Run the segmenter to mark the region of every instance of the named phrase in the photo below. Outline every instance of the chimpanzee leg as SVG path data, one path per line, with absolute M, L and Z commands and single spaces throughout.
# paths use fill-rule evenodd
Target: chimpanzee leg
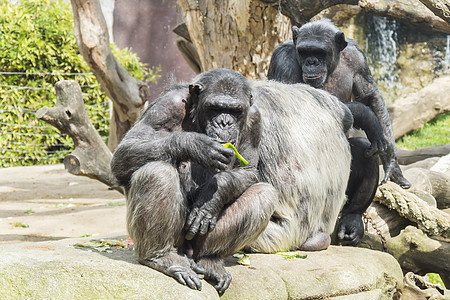
M 201 289 L 201 283 L 199 277 L 191 268 L 189 260 L 182 253 L 178 253 L 178 249 L 183 243 L 184 238 L 182 232 L 186 217 L 186 210 L 187 204 L 180 187 L 180 180 L 177 170 L 170 164 L 163 162 L 152 162 L 143 166 L 133 174 L 127 194 L 127 225 L 130 236 L 134 242 L 135 252 L 140 263 L 173 277 L 183 284 L 195 289 Z
M 341 241 L 343 245 L 355 245 L 359 243 L 364 234 L 364 226 L 362 220 L 362 215 L 371 203 L 375 195 L 378 186 L 379 172 L 378 156 L 365 157 L 365 151 L 370 146 L 370 142 L 364 138 L 350 138 L 349 141 L 351 148 L 352 157 L 351 172 L 347 187 L 346 194 L 348 199 L 342 211 L 338 226 L 338 237 Z
M 299 248 L 300 250 L 309 251 L 318 251 L 327 249 L 330 245 L 331 243 L 331 239 L 330 235 L 324 232 L 318 232 L 308 238 Z
M 247 189 L 242 195 L 226 208 L 218 220 L 215 229 L 205 235 L 195 238 L 194 243 L 194 256 L 197 262 L 197 266 L 205 270 L 205 279 L 213 281 L 217 283 L 215 286 L 219 293 L 223 293 L 228 287 L 231 281 L 231 276 L 225 269 L 223 265 L 222 258 L 233 253 L 254 241 L 265 229 L 274 210 L 274 206 L 277 200 L 277 193 L 271 185 L 264 183 L 258 183 Z

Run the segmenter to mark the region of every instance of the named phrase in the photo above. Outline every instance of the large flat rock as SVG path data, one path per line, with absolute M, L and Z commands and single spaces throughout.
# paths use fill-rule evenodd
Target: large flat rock
M 78 238 L 53 241 L 10 243 L 0 245 L 0 299 L 124 299 L 215 299 L 219 297 L 212 285 L 204 281 L 202 291 L 195 291 L 178 283 L 172 278 L 137 263 L 131 249 L 113 248 L 111 253 L 76 248 L 72 247 L 75 243 L 88 241 L 94 238 Z M 237 264 L 236 259 L 231 257 L 226 259 L 226 267 L 233 277 L 232 284 L 222 297 L 224 299 L 325 299 L 391 299 L 396 290 L 403 285 L 403 276 L 399 265 L 393 257 L 385 253 L 359 248 L 332 246 L 327 251 L 313 252 L 304 252 L 309 256 L 305 259 L 296 258 L 290 261 L 277 254 L 249 254 L 251 264 L 247 267 Z
M 99 234 L 95 237 L 127 237 L 125 231 L 125 206 L 116 206 L 124 203 L 124 196 L 93 180 L 68 174 L 62 165 L 51 165 L 0 169 L 0 299 L 123 299 L 127 298 L 150 299 L 219 299 L 214 287 L 205 281 L 201 292 L 192 290 L 178 283 L 173 279 L 136 262 L 132 250 L 115 248 L 109 253 L 72 248 L 75 243 L 88 241 L 95 238 L 77 238 L 84 233 Z M 325 251 L 308 253 L 307 259 L 285 260 L 281 255 L 250 254 L 251 266 L 238 265 L 235 258 L 227 258 L 226 265 L 233 278 L 232 284 L 221 298 L 230 299 L 390 299 L 397 288 L 403 284 L 402 272 L 396 260 L 388 254 L 365 249 L 346 247 L 331 247 Z M 28 224 L 27 228 L 15 227 L 15 223 Z

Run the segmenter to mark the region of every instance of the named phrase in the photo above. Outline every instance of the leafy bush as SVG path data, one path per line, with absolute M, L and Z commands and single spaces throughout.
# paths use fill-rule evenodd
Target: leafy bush
M 1 97 L 0 112 L 0 167 L 41 164 L 57 163 L 73 149 L 73 140 L 53 127 L 35 117 L 35 111 L 44 106 L 54 107 L 56 100 L 54 86 L 57 81 L 68 79 L 76 80 L 81 86 L 88 115 L 105 142 L 109 132 L 109 104 L 106 96 L 79 53 L 73 31 L 73 18 L 70 4 L 62 0 L 20 0 L 16 1 L 0 0 L 0 93 Z M 114 54 L 131 75 L 140 80 L 156 82 L 157 75 L 140 62 L 137 56 L 127 49 L 119 50 L 116 46 L 111 45 Z

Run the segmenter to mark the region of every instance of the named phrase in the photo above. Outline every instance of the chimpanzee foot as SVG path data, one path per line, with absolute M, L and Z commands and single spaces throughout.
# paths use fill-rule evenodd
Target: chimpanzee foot
M 223 262 L 220 258 L 214 257 L 202 257 L 197 262 L 197 266 L 204 270 L 204 275 L 206 280 L 216 283 L 215 288 L 221 296 L 229 286 L 231 282 L 232 278 L 230 273 L 226 271 Z
M 411 183 L 400 173 L 400 174 L 393 172 L 393 173 L 390 179 L 404 189 L 408 189 L 411 187 Z
M 318 233 L 314 234 L 307 239 L 300 248 L 300 250 L 309 251 L 316 251 L 323 250 L 327 249 L 330 245 L 331 243 L 331 239 L 330 235 L 322 232 L 316 232 Z
M 184 285 L 186 285 L 193 289 L 199 290 L 203 289 L 199 275 L 195 271 L 203 271 L 195 265 L 196 264 L 192 265 L 187 257 L 171 252 L 169 252 L 162 255 L 162 256 L 144 259 L 140 258 L 138 259 L 139 263 L 140 263 L 154 269 L 174 278 L 179 282 Z
M 385 175 L 382 181 L 381 180 L 381 185 L 383 184 L 389 179 L 404 189 L 408 189 L 411 187 L 411 183 L 404 177 L 400 168 L 398 164 L 394 162 L 386 167 L 385 170 Z

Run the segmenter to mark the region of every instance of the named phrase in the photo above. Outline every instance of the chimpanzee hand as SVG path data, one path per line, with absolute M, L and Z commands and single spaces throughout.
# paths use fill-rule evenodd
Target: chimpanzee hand
M 353 214 L 348 214 L 344 216 L 343 215 L 339 221 L 338 228 L 338 237 L 343 245 L 349 245 L 354 246 L 358 244 L 361 240 L 364 235 L 364 226 L 362 220 L 362 215 L 357 213 Z
M 370 157 L 380 152 L 382 152 L 386 151 L 388 145 L 386 140 L 383 135 L 373 136 L 373 137 L 368 134 L 368 138 L 371 143 L 371 144 L 365 153 L 365 157 Z
M 197 233 L 204 236 L 207 232 L 212 231 L 215 227 L 217 219 L 222 207 L 217 200 L 210 200 L 205 202 L 201 205 L 195 206 L 190 212 L 186 222 L 186 228 L 187 232 L 185 238 L 190 241 Z
M 234 157 L 234 151 L 231 149 L 223 147 L 219 142 L 213 140 L 207 136 L 203 134 L 192 133 L 192 134 L 187 135 L 184 142 L 184 146 L 190 159 L 201 165 L 207 169 L 211 172 L 215 174 L 226 169 L 228 164 L 231 162 L 232 157 Z

